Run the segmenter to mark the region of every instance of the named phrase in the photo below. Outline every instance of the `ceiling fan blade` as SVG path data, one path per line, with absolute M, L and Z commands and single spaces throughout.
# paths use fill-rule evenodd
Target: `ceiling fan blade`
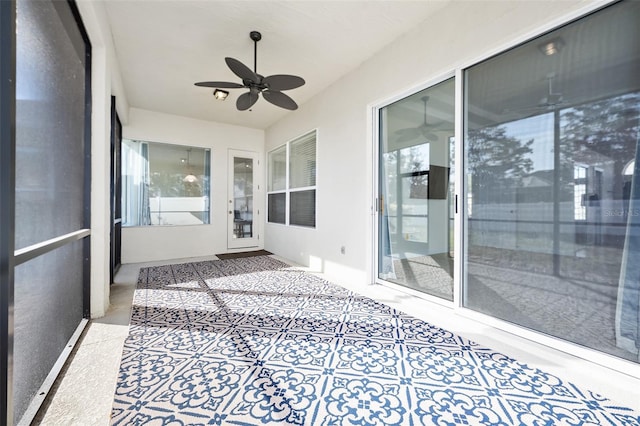
M 236 102 L 237 109 L 241 111 L 247 110 L 257 102 L 259 95 L 257 90 L 253 89 L 239 96 Z
M 263 82 L 268 86 L 270 90 L 278 91 L 294 89 L 299 87 L 305 84 L 305 80 L 300 77 L 292 75 L 279 74 L 270 76 L 264 78 Z
M 434 142 L 438 140 L 438 136 L 436 134 L 425 129 L 422 130 L 422 135 L 426 140 L 430 142 Z
M 407 141 L 412 140 L 418 138 L 421 134 L 419 128 L 406 128 L 404 129 L 400 129 L 395 132 L 395 133 L 398 137 L 400 141 Z
M 430 129 L 441 130 L 446 129 L 452 125 L 445 120 L 441 120 L 437 122 L 432 122 L 425 124 L 424 123 L 419 127 L 426 129 Z
M 295 110 L 299 107 L 292 98 L 285 94 L 278 91 L 264 90 L 263 95 L 264 99 L 273 104 L 282 108 L 290 110 Z
M 257 84 L 261 81 L 260 80 L 256 73 L 239 61 L 235 59 L 230 57 L 226 57 L 225 61 L 230 69 L 235 74 L 243 80 L 248 80 Z
M 197 86 L 203 87 L 218 88 L 224 88 L 228 89 L 241 88 L 246 87 L 242 85 L 242 84 L 230 82 L 219 82 L 214 81 L 210 82 L 199 82 L 194 84 Z

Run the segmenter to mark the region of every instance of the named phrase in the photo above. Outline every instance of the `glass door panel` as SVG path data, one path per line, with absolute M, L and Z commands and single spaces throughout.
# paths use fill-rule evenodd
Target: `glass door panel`
M 385 107 L 380 110 L 379 180 L 380 204 L 378 220 L 378 279 L 391 282 L 448 300 L 453 301 L 453 175 L 454 79 L 450 79 Z
M 254 172 L 257 162 L 255 153 L 234 151 L 230 151 L 229 162 L 230 177 L 228 223 L 228 247 L 233 248 L 254 247 L 258 245 L 257 233 L 254 224 Z
M 640 171 L 636 164 L 640 157 L 640 26 L 640 2 L 620 2 L 493 57 L 465 70 L 464 112 L 467 191 L 465 259 L 462 306 L 543 334 L 638 363 L 640 357 L 639 251 L 640 247 Z M 538 49 L 542 42 L 551 44 L 563 41 L 563 50 L 543 55 Z M 583 50 L 586 45 L 598 48 Z

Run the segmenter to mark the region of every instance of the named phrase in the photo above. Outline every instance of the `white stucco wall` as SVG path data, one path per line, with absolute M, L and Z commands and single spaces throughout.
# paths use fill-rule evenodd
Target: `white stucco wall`
M 110 96 L 115 93 L 118 102 L 117 109 L 124 126 L 124 136 L 152 141 L 208 147 L 212 148 L 212 224 L 204 227 L 128 228 L 123 230 L 122 259 L 125 263 L 208 255 L 226 251 L 226 212 L 227 150 L 231 148 L 257 151 L 261 160 L 267 151 L 313 128 L 319 129 L 317 226 L 315 230 L 266 224 L 260 240 L 272 252 L 335 276 L 361 283 L 371 283 L 373 258 L 373 157 L 371 106 L 422 88 L 427 83 L 489 54 L 511 46 L 517 40 L 562 22 L 593 2 L 584 1 L 494 2 L 454 2 L 368 60 L 289 116 L 265 131 L 200 121 L 128 108 L 103 3 L 82 0 L 77 3 L 92 44 L 93 107 L 92 132 L 92 227 L 91 310 L 94 317 L 102 316 L 108 307 L 109 283 L 109 118 Z M 264 192 L 257 204 L 265 208 Z M 264 178 L 265 168 L 262 160 L 260 178 Z M 346 246 L 346 254 L 339 253 L 342 246 Z
M 122 263 L 128 263 L 179 258 L 194 256 L 204 256 L 227 251 L 226 235 L 227 231 L 226 213 L 227 191 L 227 150 L 231 148 L 258 152 L 258 158 L 263 159 L 264 135 L 263 131 L 194 120 L 140 110 L 130 109 L 124 90 L 105 8 L 102 2 L 79 0 L 77 4 L 92 46 L 92 113 L 91 254 L 91 317 L 98 318 L 105 314 L 109 306 L 109 293 L 110 287 L 109 272 L 110 216 L 109 212 L 110 176 L 110 118 L 111 96 L 116 96 L 116 108 L 123 126 L 123 136 L 144 140 L 207 147 L 212 149 L 212 225 L 197 227 L 192 226 L 161 228 L 124 228 L 122 235 Z M 260 179 L 264 174 L 260 165 L 255 176 Z M 258 195 L 257 202 L 259 206 L 264 205 L 263 195 Z M 262 235 L 262 227 L 259 221 L 256 228 Z
M 228 149 L 256 152 L 261 162 L 254 174 L 260 189 L 255 195 L 256 208 L 260 208 L 264 203 L 264 193 L 262 189 L 264 146 L 264 131 L 260 130 L 199 120 L 132 108 L 129 113 L 129 122 L 123 129 L 123 138 L 207 148 L 211 148 L 211 221 L 210 225 L 186 226 L 159 226 L 122 228 L 122 263 L 130 263 L 207 256 L 230 251 L 227 247 L 228 193 Z M 256 225 L 254 229 L 260 236 L 258 248 L 262 248 L 262 218 L 256 217 Z
M 308 102 L 298 110 L 266 130 L 266 152 L 313 128 L 318 128 L 317 228 L 313 230 L 269 224 L 265 225 L 265 248 L 284 257 L 324 272 L 330 277 L 363 284 L 372 283 L 374 203 L 373 138 L 372 107 L 423 88 L 430 82 L 451 74 L 458 68 L 497 52 L 562 22 L 593 6 L 593 2 L 577 1 L 547 1 L 525 2 L 491 1 L 451 2 L 422 24 L 388 46 Z M 346 246 L 346 254 L 339 252 L 342 246 Z

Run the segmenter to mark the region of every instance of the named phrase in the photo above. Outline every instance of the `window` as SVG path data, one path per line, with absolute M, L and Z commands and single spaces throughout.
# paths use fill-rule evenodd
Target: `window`
M 640 339 L 637 269 L 640 217 L 640 185 L 638 170 L 629 166 L 640 157 L 640 75 L 637 71 L 640 60 L 639 2 L 620 2 L 480 63 L 465 70 L 465 148 L 469 183 L 467 190 L 473 201 L 473 216 L 467 216 L 467 241 L 465 248 L 464 307 L 592 349 L 637 362 Z M 541 49 L 556 44 L 556 50 Z
M 314 130 L 268 153 L 268 222 L 316 228 L 316 131 Z
M 587 192 L 586 193 L 587 171 L 587 167 L 579 165 L 574 165 L 574 220 L 586 220 L 586 205 L 585 200 Z
M 130 140 L 123 140 L 122 149 L 122 214 L 123 226 L 176 225 L 200 225 L 209 223 L 210 165 L 210 150 L 203 148 Z

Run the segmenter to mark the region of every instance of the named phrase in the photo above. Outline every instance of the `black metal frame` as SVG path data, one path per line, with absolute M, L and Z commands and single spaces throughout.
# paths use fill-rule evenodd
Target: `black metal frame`
M 85 68 L 85 93 L 84 148 L 84 196 L 85 202 L 83 214 L 84 228 L 91 229 L 91 173 L 92 169 L 91 164 L 91 144 L 92 136 L 91 132 L 92 124 L 92 78 L 92 48 L 91 43 L 79 12 L 76 5 L 75 0 L 67 0 L 79 32 L 84 42 Z M 83 239 L 83 319 L 90 319 L 91 315 L 91 236 L 89 235 Z
M 0 408 L 0 424 L 13 424 L 12 396 L 13 370 L 13 343 L 14 263 L 15 197 L 15 114 L 16 110 L 15 99 L 16 27 L 16 1 L 0 1 L 0 207 L 0 349 Z
M 111 156 L 110 167 L 110 283 L 114 283 L 114 277 L 121 264 L 121 229 L 122 225 L 121 204 L 121 157 L 122 135 L 122 125 L 116 110 L 116 96 L 111 96 L 111 131 L 110 152 Z
M 16 0 L 0 1 L 0 245 L 0 424 L 14 424 L 13 397 L 14 287 L 14 270 L 18 263 L 26 261 L 37 253 L 42 254 L 42 250 L 25 253 L 15 252 L 15 172 L 16 150 L 15 130 L 16 120 Z M 83 212 L 84 230 L 80 230 L 72 236 L 53 242 L 52 246 L 44 248 L 45 252 L 52 250 L 65 242 L 83 239 L 83 318 L 90 318 L 90 250 L 91 150 L 91 45 L 77 8 L 73 0 L 63 3 L 53 2 L 56 8 L 69 5 L 73 22 L 65 22 L 77 26 L 84 42 L 82 46 L 76 42 L 75 46 L 85 57 L 85 103 L 84 166 L 85 176 L 84 191 L 85 203 Z

